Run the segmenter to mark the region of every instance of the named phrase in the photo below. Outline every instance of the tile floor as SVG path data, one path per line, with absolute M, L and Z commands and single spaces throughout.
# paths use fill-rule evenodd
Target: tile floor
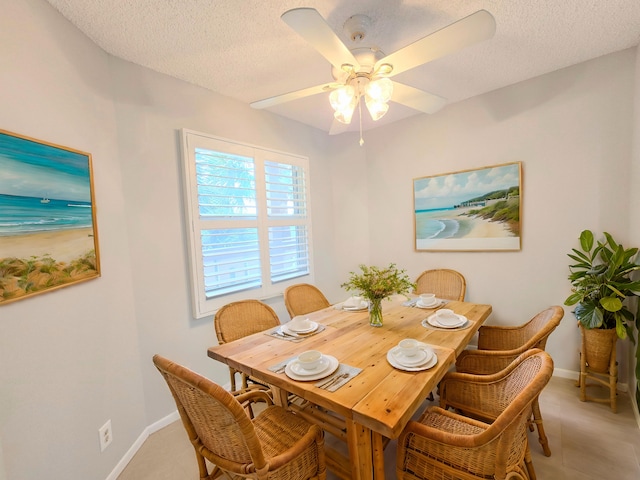
M 601 479 L 634 480 L 640 479 L 640 434 L 627 393 L 619 394 L 617 414 L 612 413 L 607 405 L 591 402 L 582 403 L 578 399 L 578 391 L 572 380 L 553 377 L 539 398 L 546 432 L 549 439 L 552 456 L 545 458 L 537 441 L 537 432 L 530 433 L 533 460 L 538 480 L 579 480 Z M 198 478 L 198 472 L 192 448 L 180 422 L 175 422 L 150 436 L 117 480 L 185 480 Z M 395 445 L 392 441 L 385 450 L 385 462 L 387 466 L 387 479 L 394 479 Z M 327 480 L 333 480 L 337 478 L 329 472 Z

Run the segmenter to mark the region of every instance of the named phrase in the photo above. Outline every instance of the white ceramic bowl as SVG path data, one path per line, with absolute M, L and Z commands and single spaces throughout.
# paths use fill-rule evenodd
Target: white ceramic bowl
M 419 342 L 414 339 L 402 339 L 398 344 L 399 349 L 402 354 L 407 357 L 413 357 L 418 353 L 419 349 Z
M 293 331 L 303 331 L 307 330 L 312 326 L 311 322 L 308 318 L 301 316 L 297 316 L 292 319 L 288 324 L 289 328 Z
M 322 357 L 322 352 L 315 350 L 311 350 L 300 353 L 297 359 L 301 367 L 306 370 L 315 370 L 319 365 L 321 361 Z
M 420 300 L 421 304 L 425 306 L 429 306 L 435 303 L 436 299 L 435 294 L 428 293 L 426 294 L 421 294 L 420 296 Z

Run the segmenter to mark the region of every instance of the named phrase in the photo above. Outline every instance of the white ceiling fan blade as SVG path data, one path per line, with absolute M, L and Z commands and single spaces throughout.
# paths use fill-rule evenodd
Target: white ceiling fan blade
M 419 111 L 430 114 L 434 113 L 442 108 L 447 102 L 445 98 L 393 81 L 393 92 L 391 100 Z
M 328 83 L 307 88 L 272 97 L 250 103 L 250 106 L 257 109 L 261 109 L 266 108 L 290 101 L 330 91 L 342 85 L 334 83 Z
M 350 64 L 359 70 L 359 64 L 353 55 L 329 26 L 321 15 L 314 8 L 296 8 L 286 12 L 281 16 L 282 20 L 286 23 L 302 37 L 312 46 L 339 71 L 343 64 Z
M 376 64 L 376 70 L 383 64 L 389 64 L 393 66 L 393 70 L 388 76 L 393 76 L 454 52 L 476 43 L 493 37 L 496 27 L 494 17 L 485 10 L 480 10 L 409 45 L 379 60 Z
M 329 135 L 335 135 L 340 134 L 346 132 L 349 126 L 349 125 L 340 122 L 336 119 L 334 118 L 331 126 L 329 131 Z

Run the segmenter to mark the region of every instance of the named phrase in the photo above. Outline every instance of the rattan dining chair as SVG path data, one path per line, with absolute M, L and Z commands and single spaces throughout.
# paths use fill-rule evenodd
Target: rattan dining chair
M 524 324 L 517 326 L 481 326 L 478 332 L 478 350 L 464 350 L 456 359 L 456 372 L 469 373 L 478 375 L 495 373 L 505 368 L 522 353 L 530 349 L 537 348 L 544 350 L 549 336 L 557 327 L 564 315 L 564 309 L 559 306 L 552 306 L 538 313 L 530 320 Z M 533 404 L 533 424 L 537 426 L 539 441 L 545 455 L 550 456 L 551 452 L 544 429 L 542 417 L 537 397 Z
M 284 290 L 284 302 L 287 310 L 291 318 L 300 315 L 304 315 L 330 306 L 329 302 L 325 296 L 318 288 L 313 285 L 303 283 L 290 286 Z
M 463 384 L 482 399 L 482 408 L 499 414 L 491 424 L 435 406 L 429 407 L 418 421 L 409 421 L 398 441 L 396 471 L 398 480 L 439 479 L 529 479 L 528 461 L 527 422 L 531 415 L 533 403 L 550 379 L 553 371 L 553 361 L 547 353 L 538 349 L 525 352 L 517 363 L 504 372 L 482 378 L 482 387 L 469 383 Z M 444 389 L 449 400 L 449 386 L 445 384 Z
M 216 313 L 214 319 L 214 327 L 217 338 L 219 344 L 230 342 L 246 336 L 266 330 L 280 325 L 280 321 L 274 310 L 268 305 L 257 300 L 244 300 L 230 303 L 220 308 Z M 232 392 L 236 390 L 236 373 L 240 373 L 242 381 L 242 388 L 248 388 L 250 377 L 229 367 L 231 388 Z M 254 381 L 254 384 L 261 385 L 260 383 Z
M 416 279 L 416 288 L 414 293 L 418 294 L 427 293 L 432 293 L 438 298 L 459 301 L 464 301 L 466 290 L 466 282 L 464 276 L 460 273 L 454 270 L 448 269 L 433 269 L 422 272 Z
M 212 480 L 223 475 L 228 479 L 313 480 L 326 478 L 326 470 L 323 433 L 319 427 L 308 423 L 291 412 L 272 404 L 266 392 L 255 390 L 235 397 L 220 386 L 188 369 L 159 355 L 154 355 L 153 362 L 165 379 L 176 403 L 182 421 L 196 454 L 201 480 Z M 257 399 L 268 403 L 266 407 L 254 420 L 249 417 L 243 408 L 243 404 Z M 210 473 L 205 458 L 215 465 Z

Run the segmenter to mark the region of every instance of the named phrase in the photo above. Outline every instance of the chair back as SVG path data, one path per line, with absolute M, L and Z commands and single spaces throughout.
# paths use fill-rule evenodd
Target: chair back
M 291 318 L 300 315 L 304 315 L 330 306 L 329 302 L 322 292 L 316 287 L 309 284 L 303 283 L 290 286 L 284 290 L 284 302 L 287 310 Z
M 466 290 L 466 282 L 464 276 L 460 273 L 454 270 L 446 269 L 434 269 L 428 270 L 421 273 L 416 280 L 415 294 L 430 293 L 434 293 L 437 298 L 459 301 L 464 301 Z
M 535 376 L 545 367 L 544 362 L 552 357 L 539 349 L 530 349 L 520 355 L 507 367 L 501 371 L 491 375 L 491 382 L 487 382 L 487 388 L 475 392 L 482 398 L 476 398 L 473 402 L 477 411 L 473 416 L 486 421 L 492 421 L 500 416 L 528 388 L 541 391 L 547 383 L 548 379 L 542 383 L 531 385 Z M 451 402 L 452 406 L 456 407 L 455 402 Z
M 506 369 L 492 377 L 490 384 L 497 384 L 493 392 L 488 388 L 484 416 L 490 417 L 490 408 L 498 414 L 495 420 L 488 424 L 436 407 L 429 407 L 418 422 L 409 421 L 398 441 L 397 478 L 404 480 L 439 478 L 501 478 L 528 478 L 524 466 L 528 446 L 527 433 L 527 423 L 532 414 L 532 405 L 551 377 L 553 370 L 553 362 L 549 354 L 539 349 L 532 349 L 524 353 Z
M 505 451 L 512 449 L 511 455 L 524 455 L 527 445 L 527 424 L 532 414 L 532 405 L 549 381 L 553 373 L 553 360 L 549 354 L 539 349 L 532 349 L 527 351 L 515 360 L 505 376 L 500 389 L 495 392 L 493 406 L 494 412 L 486 411 L 487 414 L 496 414 L 496 419 L 491 425 L 480 437 L 486 436 L 487 440 L 500 435 L 500 445 L 497 452 L 498 457 L 504 447 Z M 486 407 L 492 403 L 485 403 Z M 517 449 L 513 450 L 515 444 Z
M 218 310 L 214 318 L 214 327 L 219 344 L 230 342 L 249 335 L 263 331 L 276 326 L 280 325 L 280 321 L 274 310 L 268 305 L 257 300 L 244 300 L 227 304 Z
M 552 306 L 535 315 L 531 320 L 518 327 L 496 327 L 490 326 L 486 330 L 493 329 L 492 335 L 483 335 L 484 326 L 480 328 L 478 339 L 478 349 L 485 350 L 518 350 L 523 351 L 529 349 L 536 348 L 545 349 L 547 340 L 549 336 L 559 324 L 564 315 L 564 309 L 559 306 Z M 501 333 L 497 334 L 498 329 Z
M 176 403 L 183 424 L 196 451 L 203 451 L 204 456 L 220 467 L 226 470 L 239 471 L 245 465 L 254 464 L 258 471 L 266 465 L 265 456 L 252 422 L 243 408 L 231 394 L 215 383 L 159 355 L 154 355 L 153 362 L 165 379 Z

